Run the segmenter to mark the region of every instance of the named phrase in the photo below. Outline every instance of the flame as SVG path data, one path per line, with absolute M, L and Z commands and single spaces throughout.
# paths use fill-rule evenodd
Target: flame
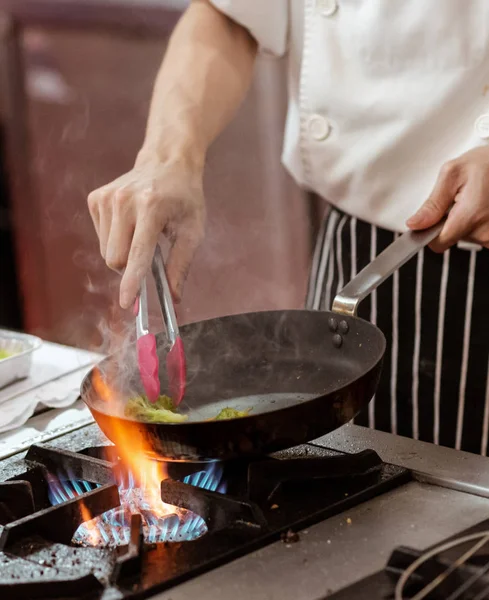
M 173 514 L 181 514 L 181 510 L 165 503 L 161 499 L 161 481 L 168 478 L 165 462 L 151 458 L 153 452 L 141 429 L 136 429 L 123 419 L 114 418 L 107 421 L 110 431 L 106 433 L 116 447 L 120 458 L 122 468 L 128 472 L 134 480 L 128 484 L 130 489 L 139 488 L 143 494 L 145 504 L 155 517 L 159 518 Z M 99 369 L 95 369 L 92 380 L 94 389 L 97 393 L 108 405 L 112 405 L 111 414 L 117 414 L 117 392 L 110 387 L 104 378 Z
M 146 437 L 147 432 L 143 424 L 120 418 L 122 405 L 117 388 L 107 382 L 107 375 L 95 368 L 92 374 L 93 389 L 106 408 L 103 424 L 104 433 L 114 443 L 119 459 L 114 468 L 114 478 L 119 490 L 120 505 L 94 518 L 83 502 L 79 504 L 82 523 L 73 536 L 73 543 L 101 547 L 119 546 L 129 543 L 131 515 L 141 513 L 145 541 L 149 543 L 189 541 L 200 537 L 209 531 L 205 520 L 196 513 L 164 503 L 161 498 L 161 482 L 168 478 L 164 457 L 155 455 Z M 48 474 L 49 494 L 53 506 L 91 491 L 101 485 L 96 482 L 79 480 L 68 470 L 63 472 Z M 184 483 L 209 490 L 225 493 L 226 484 L 222 480 L 223 471 L 220 463 L 212 463 L 205 469 L 184 477 Z
M 208 531 L 205 521 L 198 515 L 188 511 L 175 509 L 168 515 L 165 505 L 155 498 L 155 486 L 148 489 L 135 488 L 135 477 L 129 472 L 118 478 L 118 484 L 121 503 L 120 506 L 105 512 L 100 516 L 92 518 L 85 505 L 79 502 L 82 523 L 76 531 L 72 539 L 73 543 L 85 546 L 107 547 L 125 545 L 129 543 L 131 514 L 141 513 L 145 540 L 149 543 L 190 541 L 199 538 Z M 102 485 L 77 479 L 71 469 L 47 474 L 49 499 L 54 506 L 92 491 Z M 219 463 L 211 463 L 204 470 L 185 476 L 183 483 L 203 489 L 225 493 L 227 485 L 222 481 L 223 469 Z M 150 504 L 157 507 L 156 514 L 150 509 Z
M 99 545 L 102 540 L 101 534 L 98 528 L 89 511 L 82 501 L 79 506 L 80 506 L 80 511 L 84 528 L 84 533 L 86 537 L 86 540 L 89 545 L 95 546 Z

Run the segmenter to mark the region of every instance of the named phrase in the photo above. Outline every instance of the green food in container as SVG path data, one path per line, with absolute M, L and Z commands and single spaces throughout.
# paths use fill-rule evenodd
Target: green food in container
M 38 350 L 42 345 L 42 341 L 38 338 L 31 335 L 0 329 L 0 389 L 12 384 L 29 376 L 34 352 Z

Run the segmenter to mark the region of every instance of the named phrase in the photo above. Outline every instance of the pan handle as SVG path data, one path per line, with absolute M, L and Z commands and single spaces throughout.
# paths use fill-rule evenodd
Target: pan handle
M 445 223 L 445 219 L 432 227 L 421 231 L 407 231 L 391 244 L 358 274 L 338 293 L 333 302 L 332 311 L 339 314 L 349 316 L 355 316 L 360 302 L 410 259 L 431 242 L 439 235 Z

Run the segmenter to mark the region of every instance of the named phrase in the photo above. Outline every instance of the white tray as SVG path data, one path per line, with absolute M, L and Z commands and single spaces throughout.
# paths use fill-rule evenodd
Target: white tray
M 28 377 L 32 362 L 32 353 L 41 347 L 42 341 L 38 338 L 34 336 L 12 332 L 0 329 L 0 350 L 4 350 L 13 354 L 7 358 L 0 360 L 0 389 L 18 380 Z

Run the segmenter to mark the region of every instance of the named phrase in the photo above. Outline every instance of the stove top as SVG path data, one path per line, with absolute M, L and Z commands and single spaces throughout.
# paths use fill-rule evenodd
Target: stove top
M 8 475 L 0 485 L 0 523 L 3 527 L 0 536 L 0 593 L 7 598 L 76 598 L 112 600 L 126 598 L 147 598 L 280 539 L 284 545 L 293 547 L 308 526 L 340 513 L 411 480 L 410 470 L 382 462 L 377 453 L 368 449 L 349 454 L 309 444 L 253 462 L 213 463 L 166 463 L 166 478 L 158 478 L 158 489 L 149 488 L 136 474 L 128 472 L 120 465 L 115 447 L 92 446 L 78 452 L 54 446 L 32 445 L 24 459 L 2 472 Z M 162 509 L 156 511 L 149 495 L 157 494 Z

